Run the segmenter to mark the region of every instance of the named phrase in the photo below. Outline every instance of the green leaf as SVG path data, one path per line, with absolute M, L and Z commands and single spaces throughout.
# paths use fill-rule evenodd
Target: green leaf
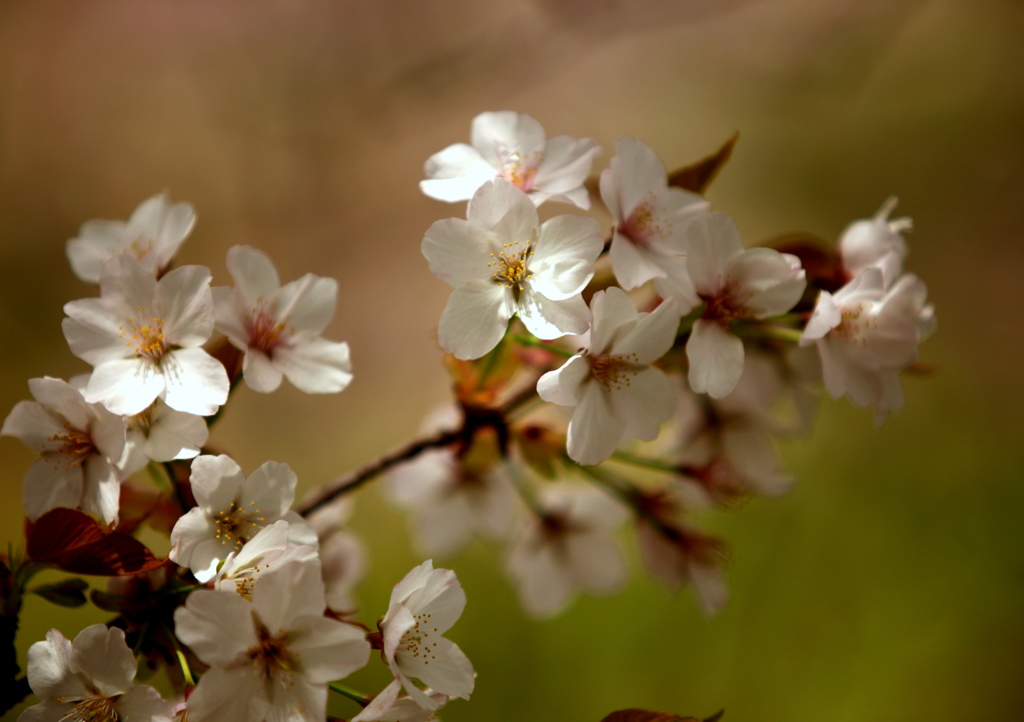
M 60 606 L 73 608 L 83 606 L 87 600 L 84 592 L 88 587 L 88 583 L 80 578 L 70 578 L 55 583 L 43 585 L 33 588 L 30 592 Z

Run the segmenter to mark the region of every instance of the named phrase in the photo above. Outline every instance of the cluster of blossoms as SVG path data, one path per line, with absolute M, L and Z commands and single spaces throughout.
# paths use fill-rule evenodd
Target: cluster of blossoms
M 285 463 L 267 462 L 248 475 L 229 457 L 208 450 L 209 432 L 240 381 L 259 394 L 276 391 L 284 378 L 306 393 L 340 393 L 352 379 L 348 346 L 321 337 L 335 312 L 336 282 L 313 275 L 282 285 L 271 259 L 253 247 L 233 247 L 226 260 L 235 287 L 212 287 L 208 268 L 172 265 L 196 218 L 190 205 L 154 195 L 127 222 L 89 221 L 66 247 L 72 268 L 84 282 L 99 284 L 99 297 L 67 302 L 63 330 L 69 346 L 93 371 L 67 381 L 43 376 L 28 382 L 34 401 L 19 402 L 1 428 L 39 454 L 23 479 L 28 558 L 3 560 L 4 609 L 18 609 L 26 590 L 71 607 L 86 603 L 82 579 L 27 590 L 30 575 L 43 566 L 113 577 L 107 590 L 93 589 L 89 599 L 116 618 L 81 631 L 72 643 L 55 629 L 29 651 L 26 685 L 43 701 L 22 713 L 25 720 L 324 720 L 329 688 L 361 705 L 353 720 L 428 720 L 452 698 L 468 698 L 476 682 L 472 663 L 445 635 L 461 615 L 467 599 L 453 572 L 424 561 L 397 585 L 375 633 L 357 621 L 351 592 L 366 567 L 363 546 L 348 528 L 350 491 L 386 470 L 388 496 L 411 513 L 414 540 L 425 556 L 451 555 L 478 533 L 507 543 L 506 566 L 528 614 L 551 617 L 565 608 L 578 590 L 609 595 L 624 586 L 628 574 L 619 531 L 631 519 L 645 567 L 672 590 L 691 583 L 701 608 L 710 615 L 725 605 L 724 542 L 700 531 L 694 513 L 753 495 L 778 496 L 792 484 L 776 453 L 773 438 L 807 431 L 821 381 L 831 394 L 874 409 L 878 423 L 903 404 L 900 373 L 916 362 L 918 344 L 935 326 L 923 283 L 902 270 L 909 219 L 888 220 L 896 201 L 846 228 L 836 250 L 806 242 L 745 248 L 735 223 L 702 196 L 733 146 L 671 175 L 646 143 L 624 136 L 598 184 L 611 227 L 590 216 L 556 215 L 542 222 L 537 208 L 552 201 L 590 210 L 586 181 L 600 149 L 593 140 L 546 134 L 531 117 L 508 111 L 481 114 L 473 122 L 471 144 L 454 144 L 428 159 L 421 190 L 438 201 L 467 202 L 466 217 L 440 220 L 426 231 L 421 248 L 431 270 L 454 289 L 439 321 L 438 338 L 453 378 L 454 404 L 433 414 L 422 437 L 295 502 L 297 477 Z M 335 684 L 369 662 L 371 648 L 378 650 L 394 680 L 374 697 Z M 134 682 L 138 663 L 165 670 L 181 693 L 173 702 Z M 169 558 L 160 560 L 132 536 L 142 524 L 170 536 Z

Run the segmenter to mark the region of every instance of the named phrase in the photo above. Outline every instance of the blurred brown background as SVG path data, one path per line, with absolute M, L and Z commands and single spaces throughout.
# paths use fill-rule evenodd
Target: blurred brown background
M 479 670 L 476 694 L 444 711 L 450 720 L 597 720 L 616 707 L 641 706 L 705 716 L 725 706 L 727 721 L 813 721 L 1015 720 L 1024 710 L 1024 562 L 1021 337 L 1024 200 L 1024 4 L 1016 1 L 797 0 L 330 2 L 285 2 L 5 2 L 0 7 L 0 410 L 28 397 L 27 378 L 48 374 L 67 378 L 88 368 L 69 353 L 60 330 L 63 302 L 96 293 L 71 275 L 63 244 L 89 218 L 126 218 L 140 201 L 163 189 L 197 207 L 198 223 L 179 260 L 211 267 L 217 285 L 230 285 L 223 259 L 229 246 L 248 243 L 271 253 L 285 281 L 309 271 L 340 280 L 339 310 L 328 335 L 351 343 L 356 379 L 341 396 L 307 397 L 286 386 L 271 397 L 240 389 L 211 440 L 250 471 L 267 459 L 287 461 L 306 490 L 414 434 L 424 413 L 447 396 L 433 333 L 450 289 L 428 271 L 418 246 L 429 223 L 464 211 L 419 195 L 422 161 L 449 143 L 468 140 L 470 119 L 482 110 L 515 109 L 536 116 L 550 133 L 594 137 L 606 149 L 595 170 L 605 166 L 619 134 L 644 138 L 671 167 L 705 155 L 737 129 L 742 135 L 732 161 L 708 194 L 715 207 L 734 216 L 748 241 L 799 228 L 833 239 L 848 221 L 869 215 L 893 192 L 915 222 L 908 268 L 928 281 L 940 331 L 923 346 L 923 358 L 941 369 L 933 379 L 906 379 L 908 407 L 877 432 L 868 413 L 826 400 L 815 433 L 783 449 L 800 482 L 790 496 L 708 516 L 704 523 L 730 540 L 732 604 L 719 618 L 704 620 L 688 592 L 674 598 L 636 572 L 626 592 L 612 599 L 582 599 L 554 622 L 525 620 L 500 569 L 500 551 L 481 544 L 444 564 L 457 570 L 470 598 L 466 614 L 451 634 Z M 370 544 L 371 573 L 358 592 L 368 624 L 384 613 L 389 588 L 415 563 L 401 518 L 372 489 L 360 494 L 354 526 Z M 20 479 L 33 456 L 14 439 L 2 438 L 0 542 L 20 540 Z M 104 613 L 63 610 L 32 597 L 20 641 L 22 653 L 52 625 L 71 635 Z M 381 688 L 387 676 L 379 664 L 351 681 L 368 692 Z M 349 717 L 355 711 L 339 701 L 331 711 Z

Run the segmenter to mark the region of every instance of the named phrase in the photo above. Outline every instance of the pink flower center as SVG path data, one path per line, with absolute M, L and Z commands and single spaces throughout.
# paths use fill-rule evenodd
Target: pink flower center
M 653 241 L 665 236 L 671 229 L 671 224 L 655 215 L 656 202 L 653 195 L 649 194 L 618 227 L 618 230 L 635 244 L 642 246 L 648 245 Z
M 130 348 L 134 346 L 136 358 L 146 358 L 154 362 L 159 362 L 167 353 L 169 348 L 164 331 L 164 321 L 158 317 L 146 316 L 146 309 L 140 305 L 137 310 L 140 314 L 138 318 L 130 316 L 127 320 L 129 327 L 119 326 L 119 337 L 126 339 L 126 346 Z
M 706 305 L 702 318 L 706 320 L 716 321 L 725 326 L 732 321 L 738 319 L 750 318 L 751 316 L 743 301 L 734 291 L 730 284 L 726 283 L 716 295 L 704 294 L 699 294 Z
M 590 366 L 591 374 L 604 391 L 611 391 L 630 386 L 631 378 L 636 376 L 638 372 L 635 368 L 638 362 L 636 353 L 625 355 L 611 355 L 605 354 L 593 355 L 587 354 L 586 358 Z
M 861 318 L 870 306 L 867 302 L 862 302 L 851 308 L 846 308 L 841 311 L 841 321 L 830 333 L 850 343 L 862 345 L 866 345 L 866 340 L 862 336 L 863 332 L 871 328 L 876 323 L 869 318 L 871 317 Z
M 517 153 L 512 153 L 498 173 L 501 177 L 517 186 L 521 190 L 525 192 L 532 190 L 538 167 L 544 155 L 540 152 L 536 152 L 529 157 L 524 158 Z
M 268 353 L 287 339 L 288 335 L 285 325 L 277 321 L 265 304 L 261 302 L 251 313 L 246 316 L 244 321 L 249 340 L 249 346 L 253 347 Z

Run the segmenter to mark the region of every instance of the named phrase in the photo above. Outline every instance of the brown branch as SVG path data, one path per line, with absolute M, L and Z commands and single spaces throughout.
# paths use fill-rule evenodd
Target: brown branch
M 357 488 L 398 463 L 414 458 L 428 449 L 446 446 L 459 438 L 462 430 L 439 432 L 430 436 L 414 440 L 389 452 L 360 468 L 339 477 L 317 489 L 295 507 L 295 511 L 302 516 L 307 516 L 339 497 Z

